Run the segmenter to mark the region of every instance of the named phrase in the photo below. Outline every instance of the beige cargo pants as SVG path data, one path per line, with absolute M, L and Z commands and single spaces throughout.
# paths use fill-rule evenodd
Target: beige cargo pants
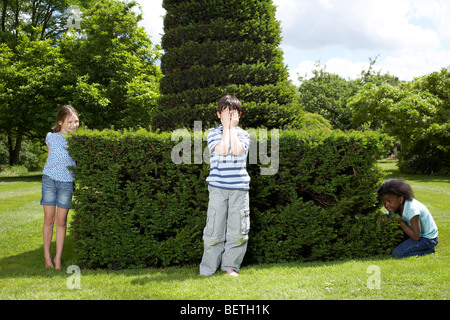
M 229 190 L 208 186 L 209 192 L 209 200 L 206 226 L 203 232 L 204 248 L 204 252 L 200 266 L 200 275 L 211 275 L 215 273 L 219 266 L 223 272 L 232 269 L 237 272 L 240 268 L 242 262 L 247 248 L 248 236 L 250 225 L 249 192 L 241 190 Z

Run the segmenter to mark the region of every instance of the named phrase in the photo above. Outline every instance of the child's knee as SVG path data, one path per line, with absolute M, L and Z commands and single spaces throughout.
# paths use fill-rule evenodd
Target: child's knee
M 53 216 L 51 217 L 45 217 L 44 220 L 44 224 L 49 226 L 53 226 L 55 222 L 55 217 Z
M 213 246 L 217 245 L 222 244 L 225 242 L 225 238 L 224 237 L 220 237 L 214 236 L 215 235 L 209 236 L 204 234 L 203 237 L 204 243 L 209 246 Z
M 246 243 L 246 241 L 247 243 L 249 238 L 247 234 L 239 234 L 231 236 L 230 236 L 226 238 L 227 243 L 231 244 L 235 246 L 239 246 Z
M 66 227 L 67 223 L 67 221 L 65 220 L 58 220 L 56 221 L 57 227 Z
M 397 247 L 395 248 L 394 248 L 392 252 L 392 256 L 395 258 L 402 258 L 403 256 L 403 255 L 402 251 L 398 249 L 398 247 Z

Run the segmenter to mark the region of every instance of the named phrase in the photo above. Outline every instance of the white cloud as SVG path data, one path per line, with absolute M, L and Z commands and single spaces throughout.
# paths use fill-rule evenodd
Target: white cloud
M 356 50 L 360 49 L 397 51 L 414 50 L 425 46 L 436 48 L 440 46 L 440 41 L 436 32 L 432 30 L 408 23 L 408 15 L 413 8 L 411 0 L 379 0 L 375 1 L 369 0 L 312 1 L 308 0 L 273 0 L 278 5 L 277 18 L 281 21 L 284 37 L 284 44 L 305 50 L 319 49 L 331 45 L 338 45 L 347 49 Z
M 370 58 L 379 55 L 375 68 L 399 77 L 402 80 L 409 80 L 450 66 L 450 4 L 448 0 L 357 0 L 272 0 L 277 7 L 277 19 L 281 21 L 283 41 L 281 45 L 285 55 L 285 62 L 290 68 L 290 78 L 294 83 L 298 83 L 297 78 L 311 72 L 317 60 L 327 67 L 327 71 L 338 74 L 345 78 L 354 78 L 360 75 L 361 71 L 368 68 Z M 154 44 L 160 43 L 163 30 L 163 18 L 165 11 L 162 7 L 162 0 L 138 0 L 142 7 L 144 19 L 141 23 L 152 38 Z
M 370 64 L 369 62 L 353 62 L 347 59 L 341 58 L 333 58 L 319 65 L 314 61 L 307 60 L 300 63 L 295 68 L 291 70 L 289 79 L 297 86 L 301 85 L 300 84 L 299 77 L 302 77 L 306 79 L 310 79 L 313 75 L 313 71 L 325 67 L 326 72 L 338 75 L 345 79 L 355 79 L 360 76 L 362 71 L 368 69 Z M 380 66 L 375 66 L 374 69 L 378 71 L 380 68 Z
M 323 0 L 319 1 L 299 0 L 273 0 L 277 7 L 277 19 L 281 21 L 283 36 L 282 46 L 285 53 L 285 61 L 290 68 L 291 80 L 297 84 L 297 73 L 303 76 L 305 72 L 311 73 L 314 68 L 314 61 L 320 60 L 321 64 L 327 66 L 327 71 L 338 74 L 345 78 L 358 76 L 362 70 L 368 68 L 368 58 L 379 55 L 374 69 L 400 77 L 401 80 L 409 80 L 441 69 L 450 65 L 450 5 L 447 0 L 376 0 Z
M 349 60 L 340 58 L 334 58 L 327 61 L 326 70 L 331 73 L 340 75 L 342 77 L 348 79 L 348 78 L 353 79 L 357 78 L 357 77 L 361 76 L 361 72 L 364 70 L 368 70 L 370 63 L 368 62 L 362 63 L 364 62 L 353 62 Z M 378 70 L 377 66 L 373 66 L 375 70 Z
M 294 84 L 298 86 L 299 84 L 298 77 L 306 78 L 307 79 L 311 78 L 312 74 L 312 71 L 318 69 L 318 68 L 315 61 L 305 60 L 298 64 L 298 66 L 293 69 L 290 70 L 290 78 L 289 78 Z
M 160 44 L 161 40 L 161 36 L 163 33 L 163 17 L 165 14 L 165 10 L 162 6 L 162 0 L 152 0 L 148 1 L 142 0 L 138 0 L 138 2 L 142 8 L 143 14 L 143 20 L 140 24 L 145 28 L 147 32 L 151 37 L 153 44 Z
M 435 71 L 439 71 L 443 68 L 450 66 L 450 50 L 426 50 L 416 53 L 407 53 L 399 55 L 394 55 L 386 57 L 379 65 L 383 71 L 388 71 L 392 75 L 398 76 L 401 80 L 405 80 L 409 81 L 421 76 L 426 75 Z
M 443 68 L 450 66 L 450 50 L 441 50 L 437 51 L 431 50 L 427 50 L 419 53 L 408 53 L 397 55 L 392 55 L 388 56 L 383 59 L 377 58 L 377 62 L 373 67 L 374 71 L 379 71 L 383 74 L 388 73 L 391 75 L 396 76 L 401 80 L 410 81 L 417 77 L 423 76 L 436 71 L 440 71 Z M 364 62 L 354 61 L 344 58 L 333 58 L 326 61 L 320 61 L 320 67 L 326 67 L 326 71 L 333 74 L 337 74 L 346 79 L 355 79 L 360 76 L 363 70 L 368 70 L 369 66 L 369 61 Z M 290 69 L 290 80 L 297 86 L 301 83 L 297 80 L 299 76 L 308 79 L 313 76 L 312 71 L 318 69 L 317 61 L 308 60 L 304 60 L 295 67 Z

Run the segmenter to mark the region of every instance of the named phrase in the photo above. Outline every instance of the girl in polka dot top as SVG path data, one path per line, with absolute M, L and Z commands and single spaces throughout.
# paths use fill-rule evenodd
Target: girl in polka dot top
M 43 171 L 42 186 L 42 197 L 40 203 L 43 207 L 44 211 L 44 220 L 43 233 L 44 249 L 45 267 L 50 268 L 61 269 L 61 259 L 66 233 L 66 229 L 67 217 L 71 202 L 74 183 L 73 177 L 69 167 L 76 165 L 74 160 L 68 153 L 67 149 L 68 145 L 65 137 L 67 133 L 75 131 L 79 125 L 79 119 L 77 111 L 71 105 L 65 105 L 60 108 L 57 115 L 57 120 L 52 133 L 48 133 L 46 137 L 46 141 L 48 152 L 48 156 L 46 164 Z M 50 245 L 52 241 L 53 232 L 53 228 L 55 221 L 57 226 L 56 231 L 56 255 L 52 261 L 50 252 Z

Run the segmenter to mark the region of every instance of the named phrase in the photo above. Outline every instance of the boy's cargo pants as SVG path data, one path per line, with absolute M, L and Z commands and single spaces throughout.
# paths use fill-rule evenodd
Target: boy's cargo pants
M 206 226 L 203 233 L 204 247 L 204 252 L 200 266 L 200 274 L 205 275 L 210 275 L 214 274 L 219 266 L 224 271 L 231 269 L 237 272 L 240 268 L 242 262 L 247 248 L 248 236 L 250 225 L 249 192 L 242 190 L 229 190 L 208 186 L 209 194 L 209 200 Z

